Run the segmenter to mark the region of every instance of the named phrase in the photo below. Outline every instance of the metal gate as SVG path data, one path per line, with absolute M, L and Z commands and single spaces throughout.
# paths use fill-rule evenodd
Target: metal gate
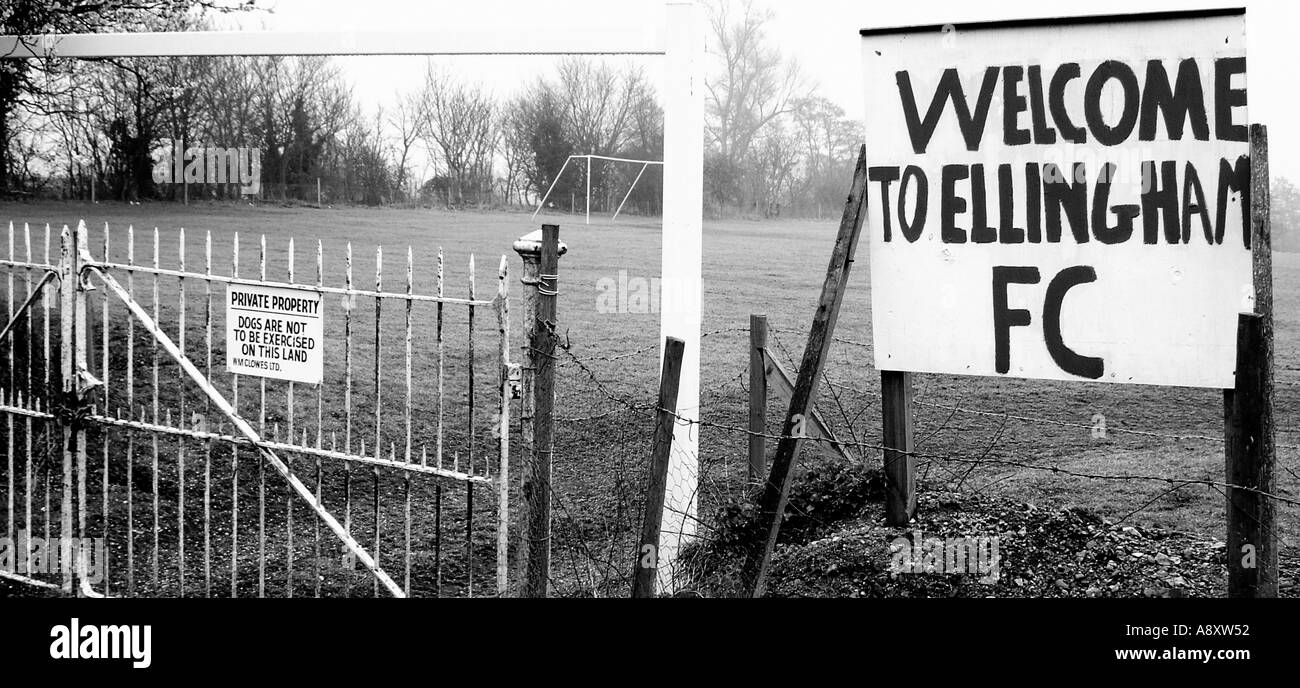
M 376 249 L 373 287 L 356 283 L 351 242 L 346 245 L 341 265 L 329 265 L 322 242 L 315 242 L 310 269 L 299 272 L 292 238 L 283 252 L 268 254 L 265 235 L 259 239 L 254 273 L 241 275 L 239 235 L 215 261 L 211 233 L 204 235 L 201 272 L 189 270 L 184 229 L 163 241 L 153 229 L 148 262 L 137 260 L 135 231 L 128 228 L 122 247 L 106 225 L 94 242 L 84 223 L 61 231 L 57 261 L 51 258 L 51 229 L 36 237 L 41 255 L 33 252 L 33 232 L 25 224 L 19 237 L 10 223 L 5 277 L 9 317 L 0 339 L 0 406 L 5 460 L 0 464 L 7 557 L 0 561 L 0 577 L 81 595 L 207 596 L 348 595 L 367 589 L 396 596 L 503 595 L 507 590 L 509 410 L 519 370 L 509 364 L 509 317 L 505 256 L 500 259 L 494 298 L 477 298 L 473 256 L 469 259 L 466 297 L 446 296 L 442 250 L 437 253 L 432 296 L 418 294 L 415 253 L 408 247 L 398 289 L 386 288 L 382 247 Z M 324 382 L 312 385 L 224 373 L 224 331 L 223 284 L 311 289 L 326 298 Z M 476 319 L 484 308 L 491 308 L 499 337 L 476 338 Z M 164 248 L 177 258 L 172 267 L 159 260 Z M 268 279 L 268 270 L 283 271 L 284 281 Z M 480 375 L 485 359 L 493 361 L 487 376 Z M 227 258 L 228 274 L 216 266 Z

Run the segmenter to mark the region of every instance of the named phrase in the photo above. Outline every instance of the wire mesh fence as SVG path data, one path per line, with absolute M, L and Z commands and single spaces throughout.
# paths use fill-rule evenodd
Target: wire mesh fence
M 1004 494 L 1028 501 L 1087 506 L 1106 513 L 1116 527 L 1142 519 L 1177 532 L 1221 528 L 1226 488 L 1259 492 L 1254 486 L 1229 484 L 1223 477 L 1222 399 L 1217 390 L 1170 389 L 1153 398 L 1130 386 L 1099 386 L 1083 391 L 1055 383 L 918 375 L 913 409 L 920 491 L 976 497 Z M 633 569 L 654 425 L 654 389 L 629 383 L 625 370 L 657 368 L 658 345 L 613 353 L 583 350 L 575 339 L 561 354 L 558 405 L 566 410 L 557 430 L 557 467 L 568 463 L 570 470 L 557 474 L 557 564 L 553 572 L 556 592 L 562 595 L 627 595 Z M 883 495 L 879 373 L 867 363 L 870 343 L 839 337 L 832 347 L 833 359 L 820 382 L 817 406 L 836 439 L 806 440 L 795 462 L 795 486 L 783 522 L 783 542 L 829 537 L 852 520 L 856 538 L 897 536 L 867 505 Z M 747 328 L 737 327 L 705 332 L 702 344 L 716 361 L 719 347 L 735 353 L 733 369 L 705 368 L 700 419 L 693 424 L 700 437 L 698 494 L 697 537 L 676 569 L 678 591 L 720 595 L 744 595 L 738 564 L 759 520 L 754 498 L 768 477 L 748 475 L 747 443 L 755 433 L 747 427 Z M 1278 538 L 1284 550 L 1291 545 L 1300 503 L 1295 497 L 1300 445 L 1293 441 L 1297 396 L 1282 390 L 1278 395 L 1280 487 L 1262 495 L 1282 507 Z M 786 328 L 772 328 L 770 349 L 794 372 L 806 333 Z M 786 406 L 777 399 L 770 404 L 762 437 L 770 453 L 780 439 Z M 1282 365 L 1279 374 L 1280 389 L 1294 388 L 1297 372 Z

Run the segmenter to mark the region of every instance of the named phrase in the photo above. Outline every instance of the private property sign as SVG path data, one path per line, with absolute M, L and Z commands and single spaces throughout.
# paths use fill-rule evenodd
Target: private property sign
M 864 30 L 868 215 L 875 365 L 888 370 L 1212 387 L 1233 387 L 1237 314 L 1253 308 L 1249 216 L 1249 177 L 1244 10 Z
M 308 383 L 319 384 L 323 377 L 323 333 L 322 296 L 320 292 L 307 289 L 229 284 L 226 302 L 226 362 L 228 372 Z

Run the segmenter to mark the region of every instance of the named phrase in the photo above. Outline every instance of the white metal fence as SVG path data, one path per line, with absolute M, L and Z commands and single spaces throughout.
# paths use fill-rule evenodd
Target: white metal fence
M 9 315 L 0 346 L 0 421 L 5 459 L 1 464 L 5 535 L 22 550 L 7 577 L 89 595 L 346 595 L 360 592 L 430 596 L 504 594 L 507 578 L 509 409 L 518 370 L 510 365 L 506 260 L 502 256 L 492 299 L 477 296 L 473 256 L 469 258 L 466 296 L 449 296 L 441 249 L 437 252 L 433 296 L 417 293 L 415 252 L 408 247 L 398 279 L 387 278 L 382 248 L 374 254 L 374 281 L 356 279 L 361 266 L 349 243 L 342 256 L 328 256 L 318 240 L 301 270 L 294 241 L 269 254 L 265 235 L 257 242 L 252 267 L 237 233 L 227 248 L 204 236 L 201 249 L 187 245 L 184 232 L 138 240 L 133 229 L 91 235 L 84 225 L 63 229 L 52 257 L 50 232 L 10 226 L 3 277 Z M 223 284 L 309 288 L 326 298 L 324 381 L 317 386 L 225 373 Z M 482 336 L 484 308 L 491 310 L 498 337 Z M 202 250 L 199 271 L 188 258 Z

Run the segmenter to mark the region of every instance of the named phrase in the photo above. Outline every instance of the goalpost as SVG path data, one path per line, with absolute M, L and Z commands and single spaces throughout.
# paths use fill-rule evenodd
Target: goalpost
M 681 546 L 694 537 L 697 523 L 700 341 L 701 329 L 705 21 L 700 6 L 689 0 L 666 3 L 665 23 L 657 25 L 637 25 L 593 32 L 542 31 L 535 25 L 507 24 L 480 29 L 446 28 L 423 31 L 181 32 L 70 34 L 36 36 L 0 36 L 0 57 L 15 58 L 56 56 L 76 58 L 229 56 L 378 55 L 655 55 L 664 56 L 664 198 L 662 215 L 660 366 L 667 336 L 685 343 L 668 477 L 657 562 L 659 590 L 675 593 L 674 568 Z
M 586 224 L 590 225 L 591 199 L 592 159 L 615 162 L 641 164 L 641 167 L 610 220 L 615 222 L 649 165 L 664 165 L 663 161 L 631 159 L 591 154 L 568 156 L 532 215 L 533 220 L 541 210 L 571 161 L 578 159 L 586 159 L 586 175 L 585 220 Z

